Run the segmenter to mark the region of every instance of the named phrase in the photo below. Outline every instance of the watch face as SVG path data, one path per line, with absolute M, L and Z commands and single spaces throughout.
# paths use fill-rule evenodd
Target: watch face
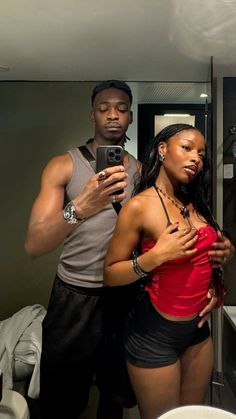
M 67 204 L 64 210 L 64 218 L 67 220 L 74 216 L 74 206 L 73 208 L 72 204 L 68 203 L 70 204 Z
M 64 209 L 64 215 L 63 213 L 64 219 L 68 222 L 66 223 L 73 224 L 77 224 L 78 222 L 77 217 L 76 219 L 76 214 L 74 205 L 70 202 L 69 202 Z

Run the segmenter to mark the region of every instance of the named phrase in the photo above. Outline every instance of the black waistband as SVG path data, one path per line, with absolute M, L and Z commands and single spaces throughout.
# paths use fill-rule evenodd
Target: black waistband
M 76 292 L 80 294 L 95 296 L 103 295 L 106 287 L 102 286 L 103 287 L 86 287 L 69 284 L 64 281 L 56 274 L 56 280 L 58 280 L 61 284 L 61 285 L 70 290 L 74 292 Z
M 110 286 L 94 287 L 86 287 L 74 285 L 69 284 L 64 281 L 56 274 L 56 280 L 64 287 L 74 292 L 85 295 L 94 296 L 103 296 L 110 297 L 115 296 L 121 298 L 121 302 L 124 295 L 125 296 L 130 296 L 132 297 L 137 294 L 141 291 L 143 291 L 145 286 L 145 282 L 141 279 L 133 283 L 121 286 L 109 287 Z

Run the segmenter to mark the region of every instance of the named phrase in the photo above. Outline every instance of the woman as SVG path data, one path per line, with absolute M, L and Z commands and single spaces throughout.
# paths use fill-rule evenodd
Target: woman
M 135 189 L 135 195 L 121 210 L 105 262 L 104 274 L 106 284 L 110 286 L 123 285 L 137 281 L 141 277 L 147 277 L 145 291 L 138 298 L 129 314 L 125 330 L 124 342 L 126 359 L 131 380 L 137 398 L 141 419 L 155 419 L 163 412 L 178 405 L 203 403 L 212 371 L 213 356 L 212 345 L 208 322 L 198 328 L 199 314 L 207 302 L 207 294 L 212 272 L 212 263 L 208 255 L 211 246 L 217 239 L 217 226 L 207 205 L 207 182 L 206 177 L 208 165 L 205 139 L 199 130 L 187 124 L 173 124 L 163 129 L 154 139 L 148 150 L 143 166 L 141 178 Z M 132 250 L 140 246 L 141 254 L 137 257 L 133 256 Z

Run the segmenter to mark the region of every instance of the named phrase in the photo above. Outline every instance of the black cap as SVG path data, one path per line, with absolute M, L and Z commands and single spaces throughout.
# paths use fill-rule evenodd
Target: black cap
M 113 87 L 123 91 L 127 94 L 130 100 L 130 104 L 132 104 L 132 93 L 130 88 L 124 81 L 116 80 L 107 80 L 100 82 L 94 89 L 91 98 L 92 105 L 93 105 L 96 95 L 102 91 L 109 88 Z

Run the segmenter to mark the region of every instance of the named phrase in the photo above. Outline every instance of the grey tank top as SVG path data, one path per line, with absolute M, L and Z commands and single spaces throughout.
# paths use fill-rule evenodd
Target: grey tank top
M 75 285 L 85 287 L 99 287 L 103 286 L 103 265 L 109 241 L 112 235 L 116 221 L 117 215 L 112 205 L 113 204 L 109 204 L 98 213 L 90 217 L 80 224 L 73 231 L 65 240 L 62 252 L 60 256 L 57 273 L 61 280 L 71 285 Z M 89 163 L 83 156 L 77 147 L 67 151 L 73 160 L 73 171 L 72 176 L 65 190 L 67 199 L 70 200 L 79 194 L 90 177 L 95 174 Z M 122 205 L 131 197 L 134 183 L 134 177 L 137 173 L 138 169 L 138 165 L 137 161 L 132 155 L 128 154 L 129 158 L 129 162 L 126 171 L 129 175 L 127 188 L 128 194 Z

